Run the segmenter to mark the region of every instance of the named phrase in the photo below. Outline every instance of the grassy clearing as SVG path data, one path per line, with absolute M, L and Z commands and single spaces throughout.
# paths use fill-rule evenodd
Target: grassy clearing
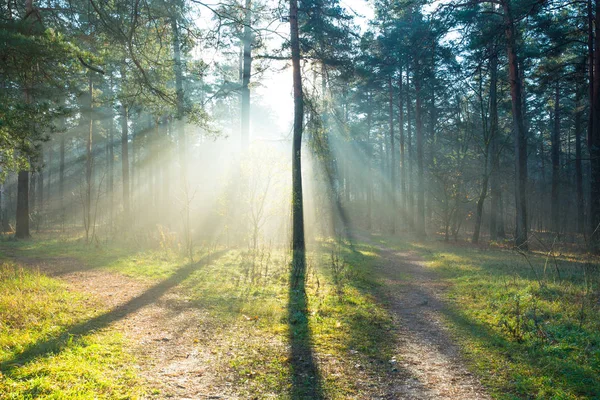
M 394 373 L 389 363 L 395 338 L 391 316 L 375 298 L 380 286 L 372 274 L 373 263 L 377 260 L 377 253 L 366 245 L 354 249 L 329 241 L 320 241 L 309 255 L 306 282 L 308 301 L 301 309 L 290 313 L 289 268 L 289 255 L 281 249 L 238 250 L 216 249 L 196 253 L 195 260 L 202 260 L 191 269 L 176 249 L 165 247 L 155 250 L 148 250 L 125 243 L 88 246 L 79 238 L 42 236 L 30 241 L 5 241 L 0 246 L 0 251 L 19 257 L 51 261 L 67 258 L 77 260 L 78 269 L 102 269 L 122 273 L 135 278 L 156 281 L 156 286 L 170 281 L 185 304 L 208 312 L 204 326 L 215 328 L 198 339 L 197 346 L 210 346 L 215 356 L 214 368 L 244 397 L 298 398 L 316 389 L 328 398 L 341 399 L 363 396 L 371 383 L 385 375 Z M 307 367 L 293 358 L 291 348 L 294 343 L 303 343 L 318 371 L 314 376 L 302 375 Z
M 388 366 L 394 340 L 390 315 L 375 299 L 373 292 L 378 286 L 370 272 L 373 257 L 324 241 L 309 258 L 306 287 L 309 300 L 304 311 L 290 316 L 289 261 L 284 252 L 277 250 L 242 251 L 231 250 L 214 257 L 213 261 L 193 273 L 182 284 L 194 306 L 211 312 L 214 319 L 228 324 L 229 338 L 217 352 L 228 355 L 226 374 L 238 389 L 241 396 L 248 398 L 270 396 L 281 398 L 299 398 L 303 394 L 314 392 L 315 387 L 328 398 L 351 398 L 362 392 L 362 382 L 391 372 Z M 290 342 L 308 343 L 320 375 L 299 381 L 294 379 L 295 369 L 305 367 L 296 365 L 290 354 Z M 336 268 L 332 268 L 331 253 L 345 261 Z
M 215 366 L 242 397 L 298 398 L 317 389 L 328 398 L 353 398 L 367 395 L 369 382 L 394 377 L 388 361 L 392 357 L 395 340 L 392 320 L 384 304 L 378 302 L 380 287 L 373 268 L 378 261 L 378 250 L 363 244 L 349 246 L 325 240 L 318 242 L 308 257 L 308 269 L 305 284 L 309 302 L 290 312 L 289 259 L 285 251 L 265 248 L 254 251 L 217 249 L 197 253 L 195 258 L 202 261 L 192 269 L 176 249 L 158 246 L 159 250 L 147 250 L 131 244 L 112 244 L 98 247 L 85 245 L 80 239 L 43 237 L 33 241 L 1 243 L 0 251 L 24 257 L 46 259 L 66 257 L 78 260 L 82 269 L 103 268 L 159 284 L 170 279 L 188 305 L 207 311 L 215 331 L 200 339 L 197 345 L 214 347 Z M 600 328 L 597 271 L 578 256 L 559 256 L 555 262 L 541 254 L 529 254 L 528 260 L 511 251 L 452 246 L 434 242 L 416 243 L 406 240 L 381 237 L 374 241 L 400 251 L 415 251 L 430 261 L 428 265 L 450 284 L 448 319 L 478 373 L 497 398 L 550 398 L 563 399 L 600 398 Z M 134 379 L 125 363 L 120 365 L 119 338 L 101 331 L 78 339 L 66 346 L 71 349 L 56 356 L 48 355 L 4 375 L 4 392 L 57 393 L 69 389 L 53 382 L 56 373 L 63 377 L 58 382 L 88 380 L 80 375 L 90 374 L 92 382 L 110 393 L 119 393 L 119 382 Z M 92 318 L 86 298 L 70 299 L 46 298 L 43 304 L 62 304 L 66 311 L 62 314 L 29 299 L 26 290 L 19 289 L 19 297 L 28 304 L 7 308 L 3 315 L 18 321 L 29 321 L 18 312 L 30 313 L 41 327 L 18 335 L 3 333 L 5 341 L 18 336 L 23 343 L 2 342 L 3 359 L 9 359 L 18 349 L 77 321 Z M 308 348 L 305 359 L 318 366 L 318 376 L 298 374 L 308 366 L 299 364 L 290 351 L 294 342 Z M 54 296 L 77 296 L 65 291 L 54 281 L 35 275 L 32 279 Z M 107 361 L 118 366 L 108 375 L 96 375 Z M 106 357 L 88 357 L 86 352 L 106 353 Z M 100 342 L 111 349 L 97 348 Z M 93 371 L 85 373 L 88 363 Z M 79 387 L 76 393 L 87 393 Z
M 83 235 L 52 233 L 42 233 L 36 235 L 34 239 L 18 241 L 6 238 L 0 241 L 0 255 L 23 257 L 29 260 L 38 260 L 47 263 L 61 263 L 65 258 L 80 263 L 73 267 L 77 270 L 107 269 L 133 277 L 158 280 L 169 276 L 185 261 L 174 249 L 162 247 L 161 242 L 157 242 L 154 248 L 130 240 L 99 244 L 86 244 Z M 70 268 L 67 272 L 72 272 Z
M 120 335 L 108 329 L 76 337 L 71 337 L 63 343 L 59 353 L 53 348 L 44 349 L 39 356 L 28 358 L 21 357 L 23 351 L 63 331 L 68 327 L 95 316 L 102 306 L 84 295 L 69 291 L 58 281 L 39 274 L 30 272 L 10 263 L 1 263 L 0 271 L 0 398 L 13 399 L 42 398 L 136 398 L 143 394 L 141 382 L 131 364 L 131 356 L 123 351 L 124 342 Z
M 508 250 L 482 249 L 471 247 L 459 247 L 430 242 L 408 246 L 431 262 L 427 265 L 452 284 L 448 294 L 450 306 L 447 319 L 456 332 L 476 370 L 497 399 L 527 398 L 546 399 L 600 399 L 600 313 L 598 264 L 587 263 L 584 255 L 562 255 L 548 258 L 546 254 L 530 253 L 527 257 Z M 407 242 L 396 244 L 407 250 Z

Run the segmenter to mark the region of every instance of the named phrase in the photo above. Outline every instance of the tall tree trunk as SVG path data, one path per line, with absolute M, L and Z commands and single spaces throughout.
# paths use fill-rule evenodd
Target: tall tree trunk
M 506 237 L 505 222 L 505 216 L 504 197 L 500 191 L 499 200 L 499 211 L 498 226 L 498 230 L 497 234 L 499 239 L 505 239 Z
M 85 203 L 85 211 L 84 222 L 86 233 L 86 243 L 90 241 L 89 234 L 91 226 L 91 214 L 92 179 L 92 152 L 93 130 L 93 125 L 94 121 L 93 116 L 93 80 L 92 82 L 91 71 L 88 82 L 89 108 L 89 126 L 87 138 L 86 153 L 86 174 Z
M 536 213 L 539 215 L 538 222 L 538 230 L 542 231 L 545 230 L 546 224 L 546 217 L 549 213 L 547 204 L 546 185 L 546 151 L 544 145 L 544 133 L 543 130 L 540 134 L 540 142 L 539 140 L 540 147 L 539 151 L 540 157 L 540 168 L 539 173 L 540 177 L 539 188 L 539 208 Z
M 560 96 L 560 89 L 558 80 L 557 79 L 555 88 L 554 111 L 554 123 L 551 140 L 552 179 L 551 188 L 551 224 L 553 232 L 559 233 L 560 229 L 560 215 L 559 192 L 560 170 Z
M 128 139 L 128 106 L 122 103 L 121 108 L 121 164 L 122 170 L 123 200 L 124 220 L 127 224 L 129 220 L 130 214 L 130 187 L 129 164 Z
M 4 184 L 0 185 L 0 232 L 4 233 L 8 231 L 4 228 L 8 225 L 5 219 L 5 204 L 3 203 L 8 203 L 4 199 L 3 193 L 4 191 Z
M 107 187 L 108 193 L 107 193 L 109 204 L 109 226 L 111 233 L 113 229 L 114 209 L 114 145 L 115 147 L 114 138 L 114 119 L 115 115 L 114 110 L 114 101 L 113 99 L 110 105 L 109 124 L 109 129 L 107 139 L 107 150 L 108 172 Z M 111 73 L 110 80 L 110 88 L 111 96 L 114 100 L 113 81 L 113 76 Z
M 108 181 L 109 211 L 110 225 L 111 231 L 113 226 L 114 212 L 114 116 L 111 112 L 110 124 L 109 137 L 108 143 L 109 141 L 108 158 L 109 163 L 108 174 Z
M 498 239 L 498 224 L 500 193 L 499 171 L 500 163 L 500 156 L 498 146 L 498 119 L 497 96 L 498 60 L 497 49 L 496 45 L 493 45 L 490 57 L 490 141 L 490 154 L 491 158 L 490 185 L 491 198 L 490 203 L 490 239 L 494 241 Z
M 38 193 L 37 200 L 37 207 L 39 212 L 42 213 L 44 205 L 44 161 L 43 150 L 41 150 L 40 153 L 39 165 L 40 165 L 38 174 L 38 178 L 37 185 L 38 185 L 37 192 Z
M 249 86 L 251 75 L 251 69 L 252 57 L 251 53 L 252 45 L 252 33 L 251 26 L 252 20 L 251 7 L 252 5 L 251 0 L 245 0 L 244 34 L 243 41 L 243 66 L 242 73 L 241 106 L 241 143 L 243 151 L 247 150 L 248 146 L 249 138 L 250 110 L 250 91 Z
M 60 214 L 61 226 L 63 230 L 64 228 L 66 214 L 64 193 L 65 181 L 65 151 L 66 143 L 65 134 L 64 131 L 61 135 L 59 155 L 60 159 L 59 164 L 59 200 Z
M 184 112 L 184 97 L 183 78 L 181 54 L 181 47 L 180 43 L 178 22 L 176 16 L 171 19 L 171 26 L 173 35 L 172 40 L 174 63 L 175 85 L 176 93 L 177 119 L 182 119 Z
M 472 243 L 478 243 L 480 234 L 484 203 L 487 196 L 488 190 L 489 177 L 490 143 L 491 128 L 487 124 L 483 96 L 483 83 L 482 68 L 479 68 L 479 89 L 478 96 L 480 100 L 481 108 L 481 116 L 483 123 L 484 155 L 482 182 L 480 193 L 477 203 L 474 227 L 472 238 Z M 492 91 L 490 87 L 490 93 Z
M 3 196 L 0 202 L 1 208 L 0 214 L 1 228 L 1 232 L 10 232 L 10 227 L 8 215 L 8 211 L 10 198 L 9 196 Z M 7 185 L 3 184 L 0 191 L 0 194 L 4 193 L 5 188 L 8 191 Z
M 160 119 L 156 118 L 154 122 L 154 129 L 151 129 L 150 133 L 151 137 L 150 141 L 151 157 L 149 168 L 151 177 L 150 181 L 151 189 L 151 207 L 156 211 L 153 216 L 154 222 L 159 222 L 161 219 L 161 214 L 162 210 L 159 204 L 159 191 L 160 193 L 158 170 L 160 166 L 160 153 L 158 144 L 160 136 Z
M 407 175 L 405 153 L 404 119 L 403 100 L 403 87 L 402 66 L 400 66 L 399 89 L 398 103 L 399 111 L 398 118 L 399 116 L 399 126 L 400 148 L 400 163 L 401 185 L 400 189 L 401 193 L 400 199 L 402 199 L 404 216 L 407 216 L 406 201 L 406 183 Z
M 368 106 L 367 113 L 367 136 L 368 144 L 367 142 L 368 154 L 368 171 L 369 177 L 372 176 L 373 168 L 373 147 L 371 143 L 372 117 L 372 108 Z M 367 185 L 367 230 L 370 231 L 372 230 L 373 200 L 373 180 L 368 178 Z M 370 101 L 371 97 L 369 91 L 367 95 Z
M 421 82 L 418 77 L 414 79 L 415 87 L 415 94 L 416 104 L 415 109 L 416 131 L 417 161 L 417 224 L 416 222 L 417 235 L 424 237 L 425 235 L 425 204 L 424 159 L 424 145 L 422 116 L 421 91 Z
M 478 243 L 480 234 L 481 224 L 485 199 L 487 197 L 489 177 L 487 163 L 488 165 L 489 151 L 489 145 L 486 145 L 484 160 L 484 172 L 482 178 L 482 184 L 480 194 L 477 203 L 476 214 L 475 218 L 474 229 L 472 237 L 472 243 Z
M 35 213 L 37 204 L 36 201 L 37 177 L 37 173 L 34 169 L 30 174 L 31 178 L 30 180 L 29 191 L 29 210 L 31 213 Z
M 576 202 L 577 216 L 577 232 L 581 234 L 585 232 L 585 211 L 584 204 L 583 181 L 582 154 L 582 145 L 581 141 L 582 131 L 582 115 L 583 89 L 584 85 L 579 83 L 576 85 L 575 102 L 574 129 L 575 141 L 575 174 L 577 198 Z M 582 64 L 578 76 L 580 76 L 581 80 L 584 80 L 584 76 L 585 64 Z
M 435 100 L 436 100 L 435 83 L 436 47 L 437 43 L 435 39 L 431 41 L 431 58 L 430 62 L 432 74 L 430 79 L 429 112 L 428 138 L 429 144 L 428 148 L 429 152 L 426 162 L 427 162 L 426 167 L 428 170 L 434 166 L 436 162 L 435 155 L 436 133 L 437 115 L 438 113 Z M 425 200 L 426 220 L 427 221 L 431 222 L 433 218 L 433 196 L 426 196 Z
M 46 195 L 48 204 L 52 201 L 51 190 L 53 186 L 52 185 L 52 171 L 53 157 L 54 157 L 52 145 L 50 145 L 48 151 L 48 164 L 47 168 L 48 174 L 46 186 L 47 187 L 46 191 Z
M 388 78 L 389 93 L 388 104 L 389 108 L 390 150 L 391 154 L 390 177 L 391 203 L 392 201 L 391 233 L 395 235 L 396 229 L 397 210 L 396 187 L 396 171 L 397 167 L 396 164 L 394 136 L 394 95 L 391 74 Z
M 16 238 L 26 238 L 30 237 L 29 222 L 30 191 L 29 178 L 29 170 L 22 170 L 18 172 L 17 185 L 17 196 L 16 219 L 16 230 L 15 234 Z M 26 12 L 24 20 L 33 14 L 34 9 L 33 4 L 33 0 L 26 0 L 25 4 Z M 30 105 L 31 99 L 29 87 L 26 85 L 24 92 L 25 102 Z
M 406 206 L 407 214 L 409 221 L 409 226 L 414 227 L 416 220 L 414 216 L 414 184 L 413 175 L 414 155 L 412 141 L 412 101 L 410 95 L 410 79 L 408 67 L 407 66 L 406 81 L 406 92 L 407 126 L 407 148 L 408 156 L 407 160 L 408 168 Z
M 527 191 L 527 134 L 524 123 L 523 112 L 522 84 L 519 69 L 519 61 L 517 57 L 516 46 L 516 32 L 509 2 L 509 0 L 503 0 L 502 3 L 504 13 L 505 31 L 507 42 L 507 48 L 509 77 L 511 96 L 515 153 L 515 195 L 516 213 L 515 236 L 515 245 L 524 250 L 528 250 Z
M 600 34 L 600 0 L 596 0 L 595 5 L 595 36 L 593 57 L 594 61 L 593 90 L 591 102 L 592 106 L 590 111 L 593 117 L 591 118 L 592 126 L 588 133 L 588 144 L 590 159 L 590 208 L 589 225 L 590 237 L 589 242 L 591 250 L 596 253 L 600 253 L 600 72 Z
M 30 237 L 29 224 L 29 171 L 19 171 L 18 176 L 17 201 L 16 218 L 16 232 L 15 234 L 16 238 L 26 238 Z
M 304 106 L 300 61 L 300 52 L 298 18 L 298 5 L 297 0 L 290 0 L 290 40 L 292 57 L 293 75 L 294 115 L 293 137 L 292 176 L 292 243 L 293 257 L 292 262 L 294 270 L 293 273 L 296 278 L 295 285 L 303 281 L 303 277 L 305 272 L 305 239 L 303 209 L 303 196 L 301 166 L 301 152 Z

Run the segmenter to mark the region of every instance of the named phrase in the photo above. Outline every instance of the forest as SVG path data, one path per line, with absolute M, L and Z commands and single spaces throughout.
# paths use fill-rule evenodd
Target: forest
M 0 399 L 600 399 L 600 0 L 0 0 Z

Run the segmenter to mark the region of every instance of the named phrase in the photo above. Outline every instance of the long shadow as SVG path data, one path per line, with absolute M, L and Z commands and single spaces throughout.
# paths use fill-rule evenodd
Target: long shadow
M 392 311 L 389 306 L 390 300 L 384 296 L 384 287 L 377 278 L 377 265 L 380 261 L 380 256 L 373 251 L 373 247 L 362 241 L 355 243 L 352 248 L 347 241 L 341 241 L 342 247 L 336 250 L 337 244 L 324 242 L 319 251 L 325 254 L 342 250 L 344 259 L 348 264 L 349 278 L 337 288 L 340 297 L 339 301 L 344 303 L 344 308 L 353 306 L 353 310 L 340 317 L 348 328 L 348 335 L 344 344 L 344 350 L 351 353 L 353 361 L 360 365 L 361 373 L 366 375 L 366 379 L 381 390 L 385 390 L 386 398 L 434 398 L 435 396 L 415 374 L 405 366 L 395 362 L 401 331 L 394 323 Z M 346 288 L 354 290 L 364 299 L 376 299 L 377 306 L 367 306 L 372 300 L 367 300 L 366 304 L 356 303 L 354 297 L 345 297 Z M 371 393 L 369 389 L 359 386 L 359 390 Z
M 104 328 L 134 312 L 154 302 L 170 289 L 178 285 L 187 278 L 202 265 L 223 255 L 226 251 L 220 251 L 203 257 L 197 262 L 186 266 L 179 269 L 168 278 L 151 287 L 144 292 L 125 303 L 91 319 L 71 326 L 59 333 L 49 338 L 32 344 L 10 358 L 0 363 L 0 370 L 3 374 L 12 375 L 16 369 L 34 358 L 51 354 L 57 354 L 66 349 L 75 337 L 85 335 Z
M 580 359 L 571 358 L 557 359 L 552 363 L 546 358 L 539 357 L 553 352 L 552 345 L 544 345 L 537 341 L 519 343 L 511 340 L 505 336 L 496 332 L 488 326 L 469 317 L 457 307 L 421 290 L 419 294 L 427 301 L 438 302 L 441 307 L 438 311 L 442 314 L 455 326 L 472 340 L 477 343 L 477 347 L 485 349 L 501 359 L 506 363 L 510 362 L 524 366 L 526 371 L 523 376 L 529 373 L 533 376 L 551 379 L 557 391 L 593 398 L 598 395 L 598 385 L 597 374 L 585 366 Z M 417 317 L 420 324 L 419 329 L 415 333 L 426 331 L 434 333 L 426 342 L 440 353 L 450 357 L 452 354 L 442 338 L 446 333 L 433 323 L 423 318 Z M 519 395 L 536 396 L 532 391 L 535 385 L 518 388 L 513 385 L 515 377 L 512 381 L 499 389 L 506 393 L 513 393 Z M 505 365 L 501 369 L 496 366 L 499 371 L 486 367 L 486 371 L 481 376 L 484 382 L 491 382 L 492 386 L 497 385 L 498 379 L 496 375 L 500 370 L 505 370 Z M 575 388 L 576 381 L 589 383 L 583 388 Z
M 314 356 L 311 330 L 309 325 L 306 288 L 306 264 L 305 259 L 299 266 L 291 268 L 288 302 L 288 313 L 289 335 L 291 349 L 290 360 L 291 364 L 292 384 L 290 394 L 292 399 L 324 399 L 321 376 Z
M 403 280 L 398 273 L 402 270 L 393 271 L 389 268 L 379 272 L 381 276 L 389 279 L 392 291 L 388 296 L 387 302 L 396 302 L 395 310 L 403 321 L 410 321 L 410 332 L 422 342 L 449 359 L 453 359 L 460 347 L 454 340 L 451 334 L 432 319 L 427 317 L 427 311 L 441 314 L 454 326 L 476 343 L 478 347 L 484 348 L 506 362 L 518 363 L 535 375 L 546 375 L 555 381 L 555 386 L 566 392 L 578 390 L 570 382 L 577 380 L 590 382 L 585 392 L 581 391 L 576 395 L 590 395 L 597 387 L 597 381 L 593 371 L 571 359 L 557 360 L 560 366 L 548 364 L 548 359 L 539 360 L 538 356 L 545 353 L 551 354 L 553 345 L 544 345 L 537 341 L 518 343 L 495 331 L 490 327 L 470 317 L 456 305 L 452 304 L 435 292 L 420 285 L 412 279 Z M 407 265 L 407 272 L 413 273 L 422 267 L 416 262 L 400 261 Z M 500 389 L 506 392 L 523 394 L 523 388 L 519 389 L 509 384 Z M 396 263 L 395 255 L 391 252 L 384 250 L 380 253 L 391 262 Z M 497 385 L 497 379 L 493 375 L 498 372 L 493 371 L 488 377 L 484 372 L 482 379 L 495 382 L 492 386 Z M 399 292 L 412 293 L 412 302 L 408 302 L 401 296 L 394 294 Z

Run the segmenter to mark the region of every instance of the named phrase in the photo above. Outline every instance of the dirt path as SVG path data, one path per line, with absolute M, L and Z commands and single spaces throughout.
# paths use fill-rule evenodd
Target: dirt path
M 228 350 L 235 351 L 231 338 L 231 327 L 221 326 L 210 318 L 204 310 L 192 307 L 177 285 L 192 271 L 184 271 L 181 276 L 160 282 L 142 281 L 109 271 L 83 268 L 75 259 L 54 259 L 44 262 L 32 259 L 18 258 L 19 262 L 66 281 L 73 290 L 88 293 L 100 299 L 108 310 L 107 324 L 123 333 L 131 344 L 131 351 L 136 357 L 139 368 L 154 394 L 150 394 L 149 398 L 200 399 L 234 399 L 236 391 L 228 379 Z M 414 253 L 399 253 L 377 245 L 382 258 L 376 271 L 385 282 L 385 299 L 393 312 L 399 339 L 392 364 L 397 371 L 391 379 L 383 379 L 378 382 L 364 382 L 367 387 L 359 398 L 409 399 L 489 399 L 480 383 L 466 369 L 459 350 L 442 322 L 443 303 L 440 297 L 445 287 Z
M 446 286 L 437 279 L 434 274 L 423 265 L 423 261 L 414 252 L 395 252 L 387 248 L 376 245 L 382 258 L 377 270 L 385 284 L 386 299 L 389 303 L 399 330 L 398 334 L 399 338 L 395 358 L 399 372 L 398 378 L 391 382 L 386 398 L 393 399 L 490 399 L 484 388 L 466 368 L 459 349 L 452 339 L 448 330 L 444 325 L 442 317 L 443 303 L 441 296 Z
M 188 300 L 180 294 L 176 281 L 171 285 L 134 279 L 121 274 L 108 271 L 85 268 L 75 260 L 66 258 L 51 259 L 47 262 L 29 258 L 15 257 L 19 263 L 65 281 L 72 290 L 89 294 L 99 299 L 107 309 L 107 324 L 124 334 L 131 346 L 130 352 L 136 356 L 137 365 L 150 389 L 149 398 L 198 399 L 236 399 L 224 376 L 224 363 L 213 349 L 220 347 L 223 337 L 227 337 L 224 327 L 216 325 L 203 311 L 189 305 Z

